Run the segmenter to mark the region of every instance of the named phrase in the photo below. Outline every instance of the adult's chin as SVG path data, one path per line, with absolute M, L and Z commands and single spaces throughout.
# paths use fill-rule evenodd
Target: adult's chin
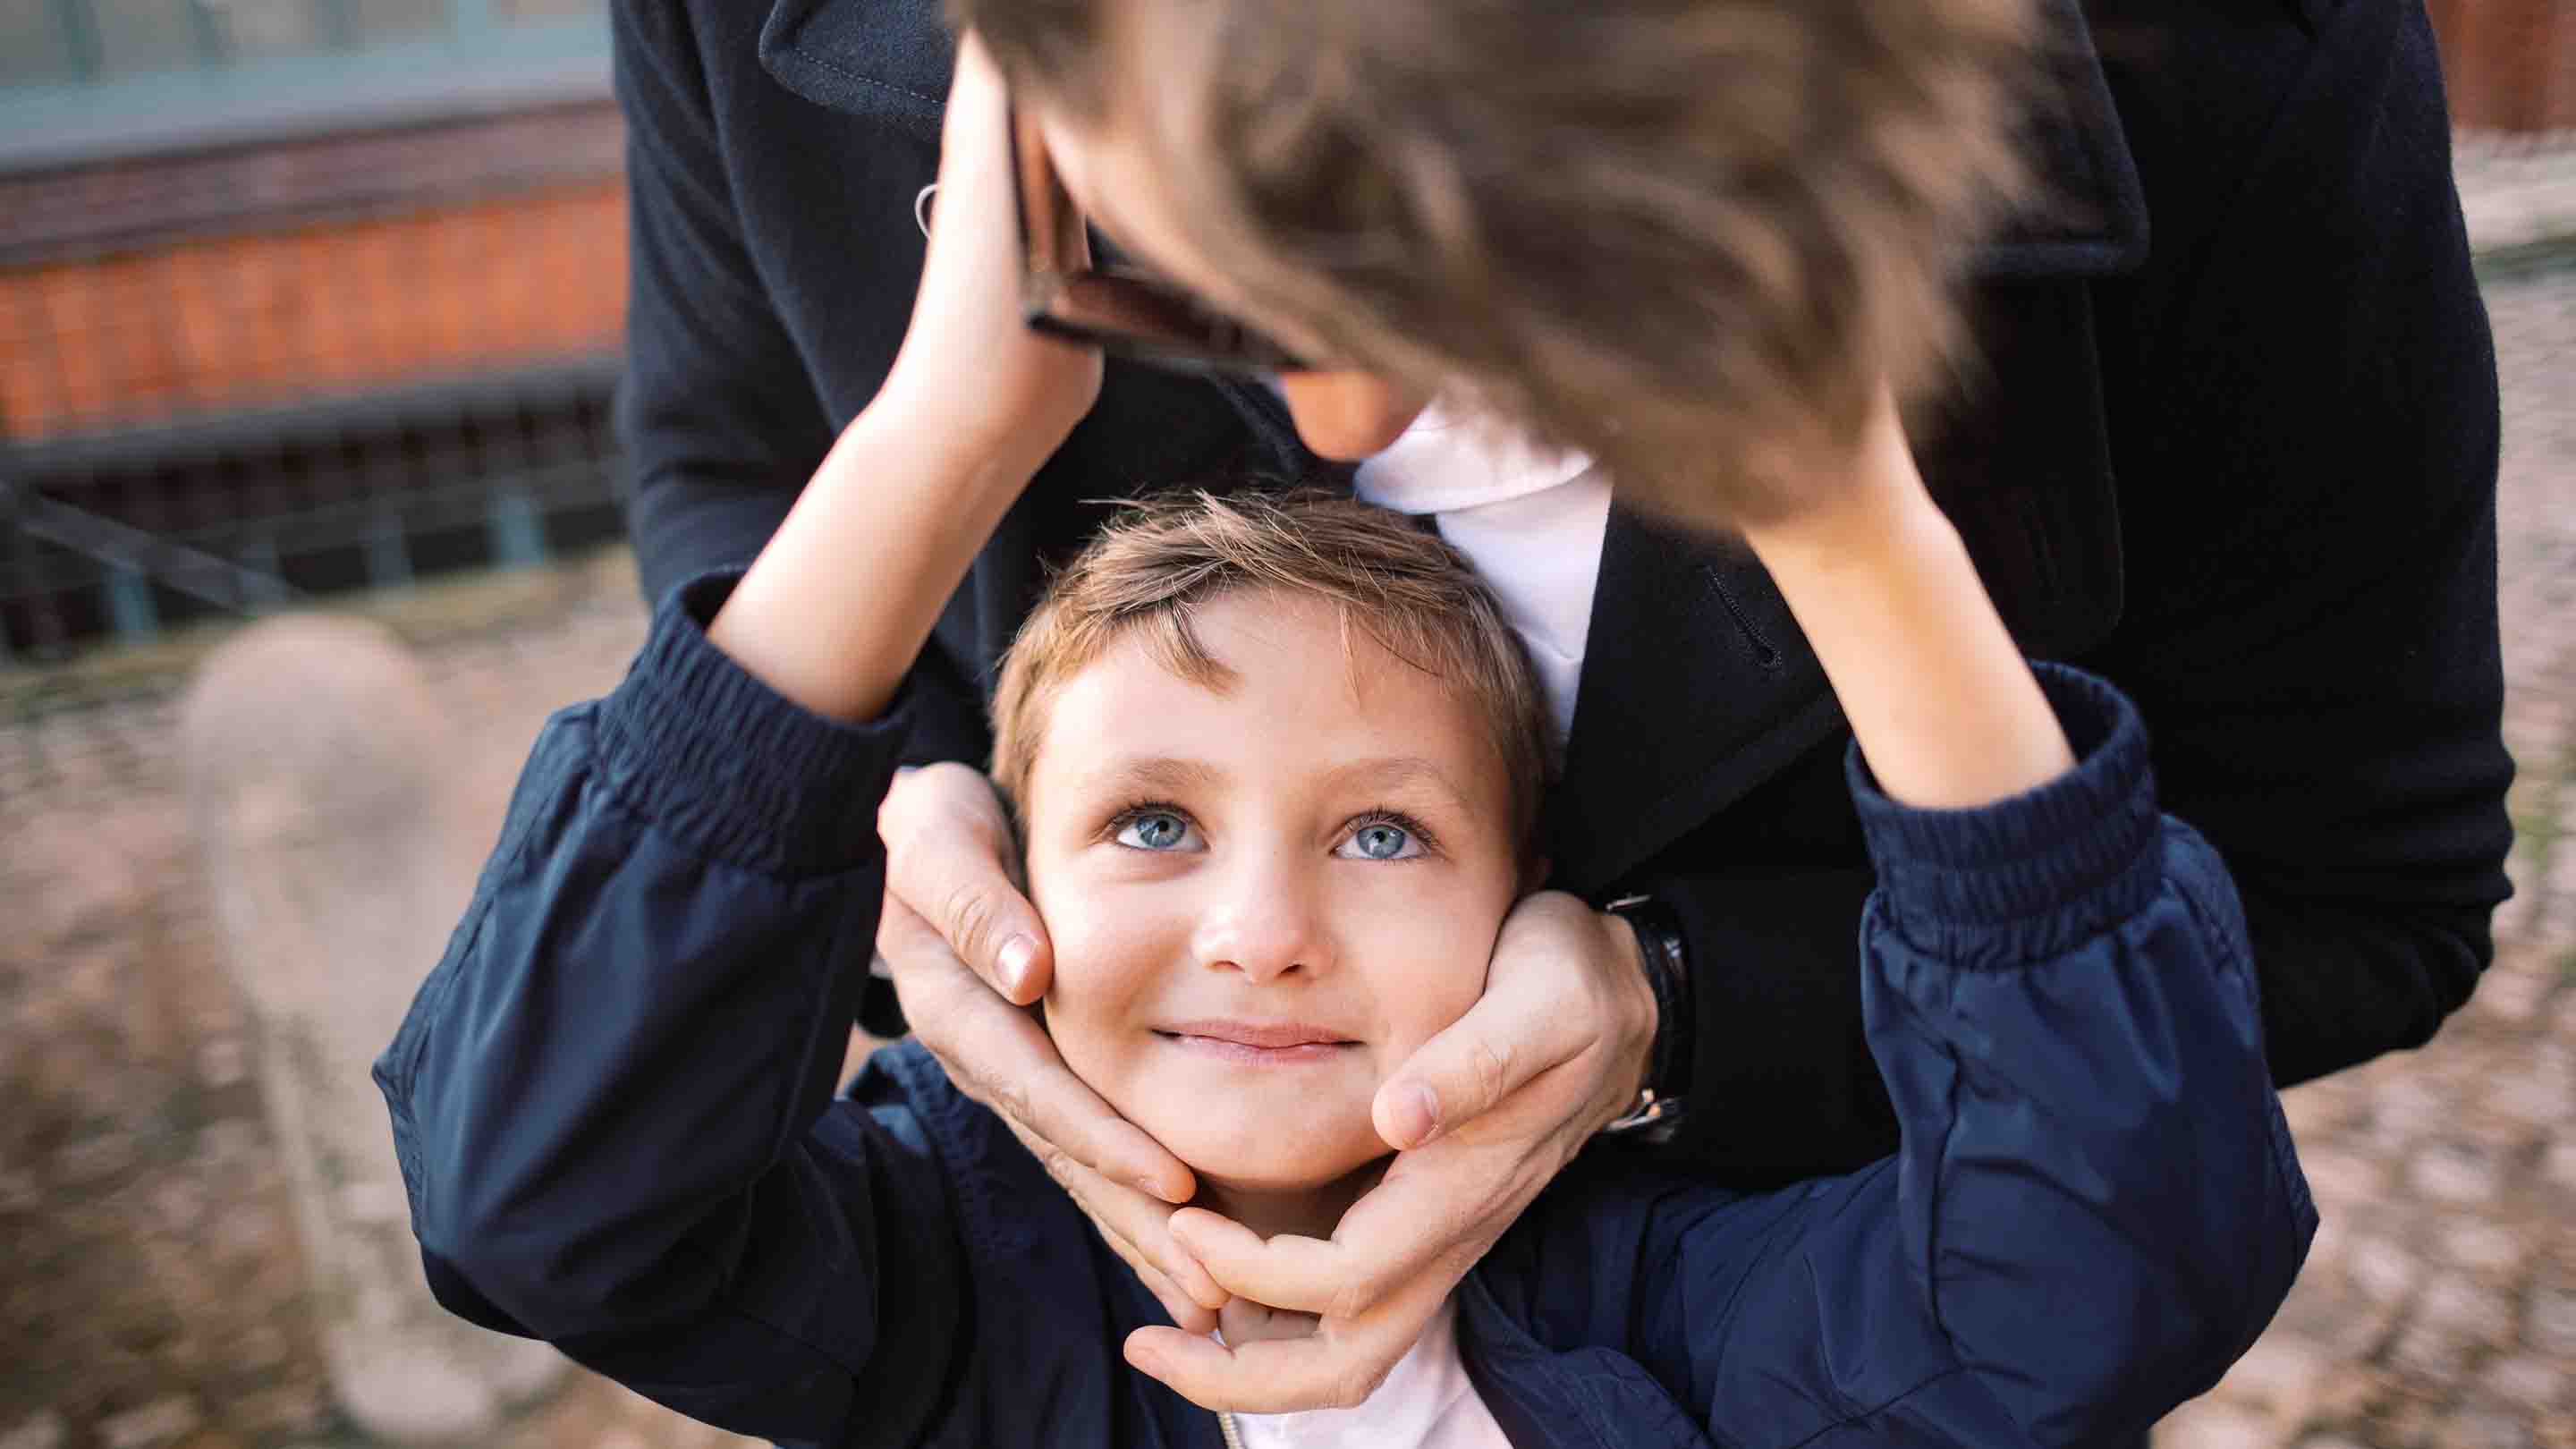
M 1280 374 L 1279 387 L 1303 442 L 1315 454 L 1338 461 L 1355 462 L 1377 454 L 1393 444 L 1422 412 L 1428 399 L 1373 374 L 1351 371 L 1311 371 Z

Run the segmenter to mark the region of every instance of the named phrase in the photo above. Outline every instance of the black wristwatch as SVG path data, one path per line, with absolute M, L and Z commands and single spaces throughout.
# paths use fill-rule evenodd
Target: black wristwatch
M 1639 943 L 1643 969 L 1657 1001 L 1658 1024 L 1645 1083 L 1631 1109 L 1602 1130 L 1651 1143 L 1667 1142 L 1678 1130 L 1692 1075 L 1694 1013 L 1686 950 L 1677 914 L 1653 897 L 1641 894 L 1620 897 L 1602 908 L 1628 922 Z

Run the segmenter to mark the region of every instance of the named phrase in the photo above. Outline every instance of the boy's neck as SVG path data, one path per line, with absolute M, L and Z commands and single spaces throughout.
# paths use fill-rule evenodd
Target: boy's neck
M 1380 1179 L 1388 1159 L 1380 1159 L 1332 1182 L 1311 1187 L 1287 1189 L 1248 1186 L 1225 1182 L 1201 1173 L 1194 1205 L 1219 1213 L 1266 1239 L 1283 1233 L 1329 1240 L 1350 1206 Z

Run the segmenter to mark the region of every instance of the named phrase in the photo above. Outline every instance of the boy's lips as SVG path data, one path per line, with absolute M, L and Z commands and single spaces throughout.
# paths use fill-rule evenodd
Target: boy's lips
M 1226 1019 L 1208 1019 L 1172 1023 L 1157 1029 L 1157 1034 L 1188 1050 L 1249 1064 L 1289 1064 L 1329 1060 L 1358 1043 L 1344 1033 L 1316 1025 L 1291 1022 L 1255 1022 Z

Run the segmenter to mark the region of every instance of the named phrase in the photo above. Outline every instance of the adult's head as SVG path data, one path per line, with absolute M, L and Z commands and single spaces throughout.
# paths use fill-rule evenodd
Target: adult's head
M 1325 1191 L 1389 1152 L 1371 1122 L 1376 1089 L 1414 1050 L 1476 1002 L 1504 915 L 1532 880 L 1545 706 L 1514 633 L 1460 558 L 1400 517 L 1343 498 L 1178 499 L 1144 507 L 1110 530 L 1060 577 L 1017 639 L 997 686 L 995 779 L 1019 809 L 1029 890 L 1056 949 L 1046 1020 L 1063 1060 L 1112 1105 L 1222 1190 L 1271 1194 Z
M 2027 0 L 1592 0 L 950 0 L 957 21 L 979 32 L 1044 130 L 1069 187 L 1121 244 L 1299 349 L 1354 369 L 1290 381 L 1303 430 L 1360 442 L 1409 416 L 1407 398 L 1460 387 L 1554 441 L 1592 452 L 1639 496 L 1706 520 L 1752 517 L 1797 480 L 1783 461 L 1858 431 L 1881 378 L 1910 398 L 1934 377 L 1956 332 L 1948 293 L 1961 251 L 2016 180 L 2010 117 L 2032 25 Z

